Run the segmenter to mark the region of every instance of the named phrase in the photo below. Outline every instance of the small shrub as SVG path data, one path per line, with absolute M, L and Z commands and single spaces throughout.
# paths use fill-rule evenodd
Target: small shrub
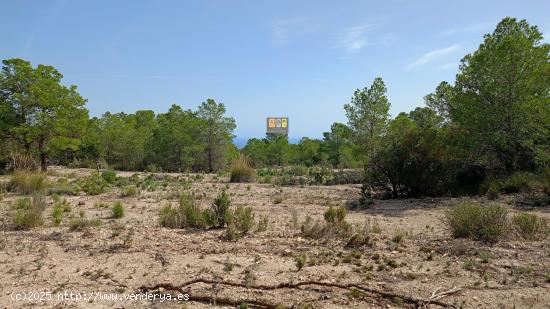
M 132 185 L 133 186 L 127 186 L 123 188 L 120 194 L 121 197 L 134 197 L 138 195 L 139 193 L 138 189 L 137 187 Z
M 160 226 L 174 229 L 178 228 L 182 228 L 184 219 L 181 213 L 177 208 L 173 208 L 170 204 L 166 204 L 159 212 L 159 222 Z
M 101 176 L 98 172 L 94 172 L 89 176 L 85 178 L 80 180 L 79 182 L 81 190 L 85 192 L 88 195 L 98 195 L 104 193 L 108 185 L 108 184 Z
M 490 252 L 482 250 L 478 252 L 478 255 L 481 261 L 481 263 L 488 264 L 490 262 L 491 256 Z
M 8 187 L 9 190 L 15 192 L 22 194 L 31 194 L 43 192 L 48 186 L 48 183 L 45 175 L 41 173 L 35 173 L 23 171 L 17 171 L 12 174 Z
M 81 231 L 90 227 L 97 227 L 101 225 L 101 221 L 98 219 L 87 219 L 84 211 L 81 211 L 80 214 L 79 218 L 72 218 L 69 224 L 69 230 L 72 231 Z
M 499 197 L 499 191 L 500 189 L 498 183 L 493 182 L 493 183 L 490 184 L 486 194 L 487 199 L 491 200 L 495 200 L 496 199 Z
M 110 170 L 108 171 L 104 171 L 101 175 L 102 179 L 109 184 L 113 184 L 116 182 L 117 178 L 116 174 L 114 171 Z
M 488 242 L 493 242 L 506 235 L 508 226 L 507 209 L 499 205 L 491 205 L 482 207 L 481 205 L 473 203 L 461 203 L 448 210 L 446 214 L 446 222 L 450 229 L 454 238 L 471 238 Z
M 231 170 L 230 182 L 253 182 L 255 177 L 255 170 L 251 166 L 249 161 L 247 157 L 241 155 L 234 161 L 232 165 Z
M 542 239 L 546 238 L 549 232 L 549 228 L 547 222 L 544 218 L 541 218 L 535 214 L 524 213 L 520 213 L 512 217 L 512 225 L 516 233 L 522 238 L 526 240 L 533 240 Z
M 52 220 L 55 226 L 58 226 L 61 222 L 63 213 L 63 209 L 61 205 L 56 203 L 53 208 L 52 211 Z
M 209 216 L 205 217 L 205 212 L 195 201 L 193 197 L 186 194 L 183 194 L 180 198 L 180 204 L 179 209 L 181 218 L 183 218 L 183 224 L 182 228 L 192 227 L 195 228 L 204 228 L 208 226 L 207 217 L 210 218 Z
M 115 218 L 122 218 L 124 215 L 124 207 L 122 203 L 123 202 L 117 201 L 113 204 L 112 211 L 112 217 Z
M 330 206 L 328 210 L 324 213 L 324 218 L 326 222 L 334 226 L 341 224 L 344 220 L 346 215 L 346 209 L 343 207 L 339 207 L 335 208 L 331 206 Z
M 401 229 L 397 229 L 396 231 L 395 229 L 394 235 L 392 239 L 393 242 L 397 244 L 403 243 L 402 242 L 407 235 L 407 234 L 408 233 Z
M 303 253 L 299 255 L 295 258 L 295 264 L 299 272 L 306 264 L 307 262 L 307 255 L 304 253 Z
M 263 232 L 267 230 L 269 223 L 269 221 L 268 216 L 261 216 L 256 225 L 256 232 Z
M 238 206 L 234 211 L 232 216 L 233 222 L 238 230 L 241 234 L 246 235 L 253 228 L 254 224 L 254 216 L 253 211 L 251 207 L 246 207 Z
M 43 213 L 46 207 L 43 195 L 35 195 L 32 199 L 26 198 L 16 200 L 12 206 L 13 210 L 13 216 L 12 220 L 14 229 L 19 230 L 28 230 L 35 227 L 41 226 L 43 223 Z
M 237 229 L 234 223 L 229 223 L 231 224 L 228 224 L 223 235 L 224 240 L 233 241 L 240 239 L 242 236 L 242 235 Z
M 224 189 L 214 201 L 212 205 L 212 208 L 216 219 L 217 225 L 218 227 L 222 227 L 225 226 L 226 222 L 226 215 L 229 209 L 231 202 L 227 194 Z

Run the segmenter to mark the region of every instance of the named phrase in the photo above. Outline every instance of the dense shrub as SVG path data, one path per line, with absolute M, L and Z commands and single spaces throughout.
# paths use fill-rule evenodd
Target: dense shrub
M 163 206 L 159 212 L 159 222 L 160 226 L 174 229 L 183 227 L 183 222 L 184 220 L 182 212 L 178 211 L 178 208 L 174 208 L 171 204 L 166 204 L 168 205 Z
M 168 204 L 161 209 L 159 215 L 159 224 L 164 227 L 173 228 L 205 228 L 217 225 L 217 219 L 213 211 L 207 208 L 203 208 L 198 205 L 193 197 L 186 194 L 182 194 L 179 201 L 179 206 L 175 208 Z
M 98 172 L 94 172 L 89 176 L 79 180 L 78 184 L 81 190 L 83 191 L 88 195 L 97 195 L 101 194 L 105 192 L 108 184 Z
M 12 205 L 13 214 L 12 221 L 14 229 L 19 230 L 27 230 L 39 226 L 43 225 L 43 213 L 46 207 L 45 201 L 43 195 L 34 195 L 32 199 L 26 198 L 19 199 L 15 201 Z
M 524 213 L 520 213 L 514 216 L 513 216 L 511 221 L 515 232 L 522 238 L 528 240 L 532 240 L 543 239 L 547 237 L 550 231 L 548 225 L 548 221 L 540 217 L 535 214 Z
M 114 184 L 116 182 L 117 178 L 116 174 L 114 171 L 110 170 L 100 173 L 102 178 L 106 182 L 110 184 Z
M 255 170 L 251 166 L 248 158 L 242 155 L 235 159 L 231 167 L 231 171 L 230 182 L 253 182 L 255 177 Z
M 446 222 L 454 238 L 470 238 L 490 242 L 494 242 L 505 236 L 508 230 L 509 225 L 507 215 L 507 210 L 502 206 L 493 204 L 484 206 L 474 203 L 462 203 L 454 206 L 446 212 Z
M 232 214 L 228 216 L 228 224 L 234 224 L 237 230 L 243 235 L 247 234 L 251 231 L 255 224 L 253 211 L 251 207 L 246 207 L 238 206 L 232 213 Z
M 501 186 L 501 190 L 505 193 L 529 192 L 538 187 L 540 183 L 535 175 L 530 173 L 522 172 L 517 172 L 506 178 L 502 180 Z
M 9 190 L 15 192 L 22 194 L 32 194 L 42 192 L 47 188 L 48 184 L 47 180 L 45 175 L 41 173 L 35 173 L 23 171 L 17 171 L 12 174 L 8 187 Z
M 117 201 L 113 204 L 112 211 L 112 217 L 115 218 L 121 218 L 124 216 L 125 210 L 124 212 L 124 207 L 121 201 Z
M 330 206 L 328 210 L 324 213 L 324 218 L 326 222 L 334 226 L 341 224 L 344 220 L 346 215 L 346 209 L 343 207 L 339 207 L 335 208 L 331 206 Z
M 227 213 L 231 204 L 229 197 L 225 191 L 226 190 L 224 190 L 217 196 L 212 205 L 212 207 L 214 214 L 217 226 L 221 227 L 225 226 Z

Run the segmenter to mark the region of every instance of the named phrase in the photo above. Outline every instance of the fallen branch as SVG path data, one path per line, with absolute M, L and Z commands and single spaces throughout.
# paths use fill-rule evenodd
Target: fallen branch
M 355 289 L 377 295 L 392 300 L 397 297 L 409 304 L 413 304 L 419 307 L 426 305 L 428 301 L 410 296 L 376 289 L 355 284 L 344 284 L 315 281 L 307 281 L 294 283 L 290 282 L 282 283 L 275 285 L 259 285 L 247 286 L 241 283 L 228 281 L 220 281 L 201 278 L 197 278 L 192 280 L 185 282 L 178 286 L 167 283 L 161 283 L 151 286 L 143 286 L 138 289 L 142 292 L 154 291 L 162 289 L 184 293 L 184 288 L 199 283 L 217 285 L 221 285 L 251 289 L 267 291 L 269 290 L 288 289 L 296 289 L 305 286 L 313 285 L 350 290 Z M 275 308 L 275 305 L 266 302 L 251 300 L 234 300 L 222 298 L 217 298 L 215 303 L 229 305 L 239 304 L 244 302 L 258 308 Z M 456 308 L 456 306 L 442 302 L 435 298 L 429 300 L 429 304 L 432 304 L 447 308 Z M 190 295 L 190 301 L 206 302 L 212 303 L 212 297 L 200 296 L 194 296 Z M 435 294 L 436 297 L 440 296 L 439 298 L 452 292 L 446 290 L 442 296 L 441 293 Z

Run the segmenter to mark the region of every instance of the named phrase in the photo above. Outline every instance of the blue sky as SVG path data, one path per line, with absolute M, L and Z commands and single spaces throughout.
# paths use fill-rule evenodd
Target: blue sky
M 291 137 L 320 137 L 335 121 L 346 122 L 343 105 L 349 102 L 354 90 L 369 85 L 376 76 L 381 76 L 387 84 L 392 116 L 423 104 L 422 97 L 433 90 L 441 80 L 453 81 L 461 58 L 478 47 L 484 33 L 491 32 L 498 21 L 505 16 L 524 18 L 550 36 L 550 1 L 407 1 L 403 0 L 385 1 L 151 1 L 2 1 L 0 12 L 0 59 L 19 57 L 37 64 L 53 65 L 64 74 L 64 84 L 77 84 L 80 93 L 88 100 L 87 106 L 93 116 L 106 112 L 133 112 L 142 108 L 164 113 L 174 103 L 193 109 L 208 97 L 223 102 L 237 123 L 236 136 L 243 138 L 264 136 L 266 116 L 288 116 Z

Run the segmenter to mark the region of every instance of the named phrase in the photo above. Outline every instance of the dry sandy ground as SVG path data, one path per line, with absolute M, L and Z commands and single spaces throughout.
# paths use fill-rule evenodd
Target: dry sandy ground
M 64 308 L 210 308 L 214 299 L 239 303 L 252 300 L 294 308 L 393 308 L 418 306 L 418 300 L 427 300 L 435 292 L 461 290 L 441 297 L 439 301 L 456 307 L 473 308 L 550 308 L 550 286 L 545 275 L 550 274 L 550 240 L 529 242 L 509 240 L 491 246 L 468 240 L 452 240 L 442 221 L 445 209 L 461 199 L 434 199 L 377 201 L 370 210 L 349 211 L 346 220 L 358 224 L 380 225 L 381 233 L 374 233 L 375 245 L 354 251 L 347 249 L 337 240 L 313 240 L 303 238 L 292 222 L 292 213 L 295 209 L 301 223 L 307 214 L 320 220 L 329 205 L 341 205 L 358 197 L 358 187 L 353 185 L 333 186 L 278 187 L 266 184 L 227 184 L 227 179 L 209 175 L 194 183 L 190 190 L 202 196 L 200 203 L 206 207 L 226 185 L 234 205 L 252 206 L 257 218 L 265 214 L 270 220 L 267 231 L 254 233 L 234 242 L 221 240 L 222 230 L 182 230 L 162 228 L 158 223 L 158 211 L 168 200 L 171 188 L 140 192 L 138 197 L 120 198 L 120 189 L 114 188 L 99 196 L 67 196 L 74 214 L 84 210 L 90 218 L 100 218 L 103 225 L 76 232 L 69 231 L 68 218 L 64 218 L 60 226 L 53 226 L 50 207 L 46 212 L 45 226 L 28 231 L 2 231 L 0 235 L 0 308 L 31 307 Z M 182 288 L 195 301 L 99 300 L 100 293 L 111 293 L 124 297 L 131 293 L 159 291 L 166 294 L 168 286 L 179 286 L 194 279 L 195 283 Z M 112 219 L 110 208 L 97 207 L 99 201 L 110 205 L 117 200 L 123 201 L 127 215 L 120 219 Z M 5 225 L 10 202 L 19 197 L 11 193 L 0 202 L 0 214 Z M 78 177 L 89 174 L 90 170 L 72 170 L 57 168 L 54 174 L 58 176 Z M 297 270 L 295 257 L 306 252 L 309 261 L 302 270 Z M 321 283 L 291 287 L 267 288 L 283 283 L 299 283 L 308 281 Z M 407 234 L 399 245 L 392 241 L 398 230 Z M 486 264 L 480 257 L 479 251 L 489 252 L 490 259 Z M 548 210 L 529 210 L 550 218 Z M 505 204 L 513 196 L 504 196 L 498 202 Z M 73 299 L 60 299 L 61 292 L 68 297 L 74 292 Z M 275 203 L 275 196 L 282 196 L 282 203 Z M 425 304 L 430 308 L 441 307 L 434 304 Z M 127 177 L 133 173 L 117 173 Z M 508 206 L 513 213 L 518 210 Z

